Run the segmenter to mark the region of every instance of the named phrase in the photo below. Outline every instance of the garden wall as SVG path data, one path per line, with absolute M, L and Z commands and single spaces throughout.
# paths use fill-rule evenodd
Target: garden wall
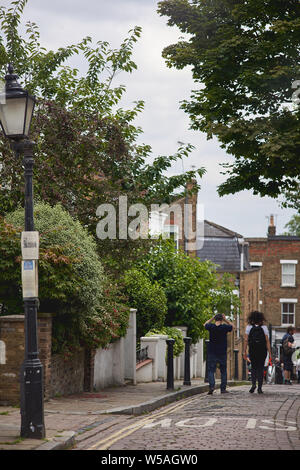
M 61 355 L 51 355 L 52 341 L 52 314 L 38 314 L 38 339 L 39 357 L 43 365 L 44 381 L 44 394 L 45 400 L 61 395 L 67 395 L 91 391 L 113 385 L 123 385 L 125 378 L 131 378 L 134 384 L 135 378 L 132 372 L 136 366 L 135 350 L 136 346 L 135 318 L 136 310 L 131 308 L 130 325 L 127 336 L 118 340 L 111 344 L 105 349 L 100 349 L 93 351 L 82 350 L 74 354 L 70 359 L 66 360 Z M 25 348 L 24 315 L 9 315 L 0 317 L 0 405 L 13 404 L 20 404 L 20 371 L 24 358 Z

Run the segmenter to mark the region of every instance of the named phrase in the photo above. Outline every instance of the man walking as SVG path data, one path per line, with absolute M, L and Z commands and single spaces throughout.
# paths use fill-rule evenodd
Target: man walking
M 212 395 L 215 387 L 215 375 L 217 362 L 220 364 L 221 380 L 221 393 L 228 393 L 226 389 L 227 381 L 227 333 L 233 330 L 234 326 L 231 322 L 227 320 L 224 314 L 217 314 L 205 323 L 204 326 L 209 332 L 209 339 L 207 355 L 208 367 L 208 372 L 209 390 L 208 394 Z
M 291 385 L 292 385 L 291 379 L 292 377 L 293 366 L 292 355 L 294 351 L 294 348 L 289 351 L 285 350 L 285 346 L 284 344 L 286 340 L 286 343 L 289 348 L 293 348 L 294 346 L 293 342 L 294 343 L 295 341 L 293 336 L 296 330 L 294 326 L 289 326 L 286 333 L 283 337 L 281 341 L 281 342 L 283 346 L 283 360 L 284 368 L 283 366 L 284 372 L 284 384 Z

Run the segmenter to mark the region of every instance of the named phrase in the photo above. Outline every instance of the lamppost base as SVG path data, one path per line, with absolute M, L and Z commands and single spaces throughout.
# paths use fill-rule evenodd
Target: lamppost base
M 45 436 L 44 413 L 43 404 L 43 367 L 39 360 L 35 359 L 36 360 L 28 360 L 24 362 L 21 368 L 21 438 L 30 438 L 43 439 Z

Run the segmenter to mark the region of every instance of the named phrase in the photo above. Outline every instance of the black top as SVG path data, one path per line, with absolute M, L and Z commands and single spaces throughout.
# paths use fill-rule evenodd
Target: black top
M 210 340 L 208 346 L 208 352 L 216 354 L 226 354 L 227 350 L 227 333 L 232 331 L 232 325 L 224 324 L 217 325 L 213 323 L 209 323 L 204 326 L 209 332 Z

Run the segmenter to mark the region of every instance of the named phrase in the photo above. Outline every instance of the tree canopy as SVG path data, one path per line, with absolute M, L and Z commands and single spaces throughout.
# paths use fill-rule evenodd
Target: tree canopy
M 299 100 L 294 100 L 300 88 L 300 4 L 298 0 L 165 0 L 159 2 L 158 11 L 160 15 L 168 17 L 168 26 L 176 25 L 185 36 L 162 51 L 168 66 L 180 69 L 191 66 L 194 82 L 200 86 L 192 91 L 190 100 L 183 101 L 181 106 L 190 116 L 192 128 L 206 133 L 208 138 L 217 137 L 221 145 L 234 159 L 233 163 L 223 163 L 224 173 L 228 178 L 218 189 L 220 196 L 248 189 L 253 190 L 254 194 L 276 197 L 283 191 L 288 199 L 291 190 L 298 192 L 300 164 L 300 111 Z
M 292 216 L 290 220 L 285 226 L 286 230 L 287 229 L 289 230 L 284 234 L 288 235 L 300 237 L 300 214 L 296 214 Z
M 198 174 L 203 176 L 204 168 L 178 175 L 166 176 L 166 172 L 176 160 L 187 157 L 192 148 L 189 144 L 179 146 L 178 151 L 172 155 L 153 157 L 150 145 L 137 142 L 142 130 L 133 123 L 137 115 L 143 108 L 143 100 L 136 101 L 131 109 L 126 110 L 119 107 L 120 101 L 126 90 L 124 85 L 113 86 L 116 73 L 132 73 L 137 67 L 132 58 L 133 48 L 141 33 L 141 27 L 133 28 L 118 49 L 112 49 L 108 42 L 100 40 L 96 42 L 89 36 L 70 46 L 48 51 L 41 45 L 38 26 L 31 22 L 26 23 L 26 33 L 23 37 L 19 32 L 27 0 L 12 1 L 9 8 L 0 7 L 1 36 L 0 41 L 0 74 L 4 77 L 8 63 L 12 63 L 24 87 L 38 98 L 32 126 L 32 139 L 36 142 L 34 187 L 36 196 L 51 204 L 59 203 L 95 233 L 97 207 L 103 203 L 115 201 L 120 194 L 127 195 L 129 199 L 146 204 L 155 199 L 156 203 L 169 200 L 185 186 L 186 181 Z M 23 198 L 23 182 L 22 161 L 17 161 L 6 140 L 0 138 L 0 215 L 13 210 Z M 69 59 L 77 55 L 86 61 L 87 72 L 83 73 L 70 65 Z

